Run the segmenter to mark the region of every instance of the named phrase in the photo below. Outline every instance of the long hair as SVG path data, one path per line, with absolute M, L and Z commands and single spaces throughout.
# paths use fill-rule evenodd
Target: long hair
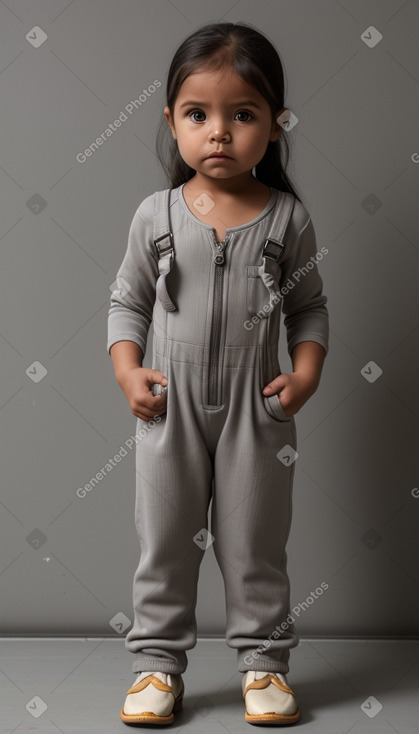
M 216 23 L 203 26 L 184 40 L 173 57 L 168 74 L 166 89 L 167 104 L 173 117 L 175 102 L 182 84 L 190 74 L 199 70 L 217 70 L 228 65 L 247 82 L 252 85 L 261 93 L 268 103 L 273 117 L 278 110 L 284 107 L 284 74 L 282 64 L 276 49 L 264 35 L 250 25 L 241 23 Z M 285 171 L 289 158 L 288 142 L 283 132 L 277 141 L 269 141 L 264 156 L 255 167 L 255 178 L 266 185 L 292 194 L 301 201 Z M 186 164 L 179 154 L 177 142 L 173 137 L 164 116 L 157 131 L 156 150 L 159 161 L 172 187 L 175 188 L 191 179 L 196 171 Z M 285 151 L 285 164 L 281 159 L 282 145 Z

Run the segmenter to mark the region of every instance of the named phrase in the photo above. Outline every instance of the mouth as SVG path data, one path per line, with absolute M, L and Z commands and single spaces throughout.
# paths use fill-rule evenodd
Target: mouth
M 212 154 L 207 158 L 224 159 L 231 159 L 231 157 L 223 153 L 214 153 L 216 154 Z

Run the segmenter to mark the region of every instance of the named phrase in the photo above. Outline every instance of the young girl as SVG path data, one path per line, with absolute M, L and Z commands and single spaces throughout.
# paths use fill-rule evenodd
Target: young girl
M 285 121 L 283 68 L 275 48 L 261 33 L 244 23 L 218 23 L 204 26 L 185 40 L 175 54 L 168 75 L 164 126 L 172 144 L 168 173 L 172 187 L 146 197 L 135 212 L 129 233 L 127 250 L 111 298 L 108 325 L 108 346 L 118 381 L 137 420 L 135 520 L 142 550 L 133 585 L 134 622 L 124 644 L 136 657 L 132 669 L 138 676 L 128 692 L 120 717 L 126 724 L 171 723 L 182 704 L 188 650 L 196 646 L 196 607 L 198 575 L 204 551 L 211 543 L 224 580 L 227 618 L 226 644 L 237 651 L 237 669 L 243 673 L 241 692 L 245 702 L 245 719 L 251 723 L 290 724 L 301 718 L 296 696 L 287 683 L 290 650 L 300 642 L 290 618 L 290 596 L 286 549 L 292 513 L 292 485 L 297 455 L 294 416 L 317 389 L 328 344 L 328 313 L 317 266 L 316 238 L 310 215 L 293 189 L 282 166 L 280 153 Z M 281 308 L 293 370 L 283 374 L 277 359 Z M 153 321 L 153 368 L 142 367 L 150 321 Z M 211 533 L 207 529 L 207 512 L 212 498 Z

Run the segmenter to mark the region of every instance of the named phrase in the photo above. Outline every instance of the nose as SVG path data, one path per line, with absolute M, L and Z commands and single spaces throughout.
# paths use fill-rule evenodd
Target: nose
M 210 134 L 210 140 L 218 142 L 218 141 L 225 142 L 230 140 L 230 134 L 224 123 L 217 123 L 214 127 L 213 131 Z

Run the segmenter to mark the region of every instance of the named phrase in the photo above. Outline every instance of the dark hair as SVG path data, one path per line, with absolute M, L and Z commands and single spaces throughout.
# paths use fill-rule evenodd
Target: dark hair
M 256 29 L 247 24 L 241 23 L 216 23 L 203 26 L 184 40 L 175 53 L 168 74 L 166 90 L 167 104 L 173 117 L 175 102 L 181 85 L 190 74 L 199 70 L 216 70 L 225 65 L 229 66 L 246 81 L 257 89 L 268 102 L 273 116 L 278 110 L 284 107 L 284 76 L 282 64 L 276 49 L 268 39 Z M 264 157 L 255 168 L 255 177 L 264 184 L 292 194 L 301 201 L 285 172 L 289 157 L 289 147 L 283 132 L 278 141 L 269 141 Z M 179 154 L 177 142 L 173 137 L 164 116 L 158 129 L 156 148 L 158 158 L 174 189 L 191 179 L 196 171 L 186 164 Z M 286 156 L 284 167 L 281 161 L 281 146 L 282 140 L 285 148 Z

